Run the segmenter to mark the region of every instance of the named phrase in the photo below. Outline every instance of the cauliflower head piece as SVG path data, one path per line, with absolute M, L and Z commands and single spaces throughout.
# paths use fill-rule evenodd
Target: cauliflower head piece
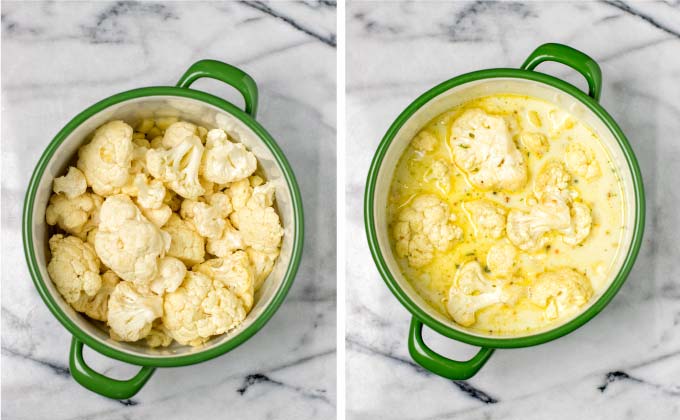
M 534 193 L 539 200 L 546 194 L 563 194 L 567 189 L 571 180 L 571 177 L 565 169 L 563 163 L 553 160 L 548 162 L 541 168 L 534 181 Z
M 262 285 L 273 269 L 279 254 L 278 250 L 274 252 L 269 252 L 269 253 L 258 251 L 252 248 L 247 248 L 246 250 L 253 269 L 255 278 L 254 287 L 255 291 L 259 290 Z
M 166 255 L 177 258 L 188 266 L 192 266 L 200 263 L 204 261 L 205 253 L 205 240 L 191 225 L 180 218 L 177 214 L 173 213 L 163 228 L 163 231 L 167 232 L 171 238 L 170 247 Z
M 413 267 L 421 267 L 429 263 L 434 256 L 435 249 L 444 253 L 449 250 L 454 242 L 462 238 L 462 230 L 453 223 L 454 218 L 447 204 L 435 195 L 422 195 L 413 199 L 408 206 L 404 207 L 399 214 L 397 223 L 393 226 L 393 235 L 396 241 L 396 253 L 401 258 L 408 258 L 408 263 Z
M 110 296 L 116 286 L 120 281 L 119 277 L 112 271 L 109 270 L 101 275 L 102 284 L 98 291 L 92 296 L 85 294 L 81 294 L 80 298 L 76 301 L 71 303 L 71 305 L 76 311 L 84 313 L 91 318 L 100 321 L 107 321 L 108 308 L 108 304 Z
M 112 270 L 121 278 L 141 286 L 147 286 L 157 274 L 158 260 L 164 256 L 170 246 L 170 236 L 146 219 L 128 196 L 122 194 L 108 197 L 103 204 L 100 214 L 100 222 L 95 239 L 95 248 L 103 263 Z
M 563 267 L 556 270 L 543 273 L 539 275 L 534 283 L 529 290 L 529 299 L 535 304 L 545 308 L 544 316 L 548 319 L 555 319 L 565 313 L 570 312 L 586 304 L 594 294 L 593 289 L 589 279 L 583 274 L 572 268 Z
M 601 174 L 600 168 L 592 150 L 579 143 L 570 143 L 567 148 L 565 156 L 565 162 L 568 169 L 572 173 L 589 181 L 593 180 L 599 177 Z
M 121 188 L 127 183 L 134 149 L 134 145 L 132 141 L 133 129 L 123 121 L 112 121 L 103 125 L 96 130 L 92 141 L 79 149 L 77 167 L 82 171 L 86 178 L 88 186 L 92 187 L 93 191 L 98 195 L 107 196 L 119 193 Z
M 493 244 L 487 253 L 486 260 L 486 264 L 490 271 L 494 275 L 507 277 L 507 276 L 511 275 L 515 268 L 515 264 L 518 254 L 517 249 L 510 243 L 506 239 Z
M 545 234 L 553 230 L 561 231 L 567 229 L 571 226 L 571 219 L 570 208 L 562 195 L 545 195 L 541 202 L 533 207 L 527 212 L 513 208 L 508 215 L 506 229 L 508 239 L 517 247 L 525 251 L 537 249 L 545 245 Z
M 103 199 L 98 195 L 86 192 L 73 198 L 60 194 L 53 194 L 46 210 L 46 221 L 50 226 L 57 225 L 64 231 L 81 239 L 85 239 L 89 231 L 95 228 L 99 222 L 99 214 Z
M 197 136 L 185 137 L 181 142 L 167 150 L 161 149 L 152 149 L 147 152 L 146 157 L 147 168 L 149 173 L 155 178 L 163 182 L 179 195 L 185 198 L 192 199 L 196 199 L 205 193 L 205 189 L 201 184 L 199 178 L 199 173 L 204 147 L 200 140 Z
M 194 267 L 193 271 L 202 273 L 226 287 L 242 301 L 246 313 L 248 313 L 253 306 L 254 294 L 255 274 L 247 253 L 243 251 L 237 251 L 221 258 L 210 259 Z
M 499 205 L 489 200 L 482 199 L 463 203 L 462 207 L 473 228 L 475 236 L 480 237 L 484 237 L 496 239 L 500 238 L 504 234 L 506 219 L 506 211 Z
M 182 283 L 187 271 L 187 269 L 183 262 L 176 258 L 167 256 L 160 259 L 158 273 L 155 278 L 151 281 L 150 286 L 151 291 L 161 296 L 168 292 L 174 292 Z
M 182 203 L 180 213 L 181 217 L 186 221 L 190 222 L 199 234 L 204 237 L 212 239 L 217 239 L 221 236 L 226 225 L 224 211 L 219 208 L 215 207 L 203 202 L 186 199 Z
M 163 135 L 162 142 L 162 146 L 166 148 L 173 148 L 179 144 L 187 138 L 191 138 L 198 135 L 198 127 L 192 123 L 181 121 L 173 123 L 167 127 Z
M 89 244 L 74 236 L 65 236 L 61 234 L 51 236 L 49 243 L 50 251 L 52 255 L 47 267 L 50 277 L 65 300 L 70 304 L 79 301 L 83 296 L 94 297 L 103 284 L 99 272 L 100 264 L 96 254 Z
M 449 192 L 451 188 L 451 179 L 449 166 L 442 158 L 433 162 L 424 175 L 424 182 L 433 182 L 438 190 L 445 194 Z
M 523 155 L 517 148 L 513 141 L 505 119 L 501 117 L 488 114 L 479 109 L 472 109 L 465 112 L 452 123 L 450 142 L 455 163 L 466 173 L 471 184 L 481 190 L 500 189 L 510 191 L 514 191 L 523 187 L 527 181 L 527 165 Z
M 436 136 L 432 133 L 423 129 L 422 131 L 415 136 L 411 142 L 411 146 L 416 150 L 423 153 L 433 152 L 436 148 L 439 142 Z
M 532 132 L 524 131 L 519 135 L 519 139 L 520 143 L 527 151 L 536 155 L 540 158 L 543 155 L 549 151 L 549 143 L 547 138 L 544 134 L 536 132 Z
M 240 299 L 226 287 L 202 273 L 198 272 L 188 271 L 182 285 L 174 292 L 166 294 L 163 303 L 163 324 L 168 332 L 179 344 L 197 346 L 207 341 L 211 336 L 222 334 L 238 326 L 245 318 L 246 312 Z
M 163 299 L 149 291 L 145 292 L 130 282 L 122 281 L 116 285 L 109 298 L 107 322 L 110 328 L 110 335 L 115 340 L 133 342 L 141 339 L 147 336 L 151 330 L 154 321 L 163 315 Z
M 67 199 L 71 200 L 85 193 L 87 188 L 87 182 L 83 173 L 78 168 L 70 166 L 68 170 L 67 174 L 63 176 L 55 178 L 53 182 L 53 189 L 54 193 L 58 194 L 62 193 Z
M 246 149 L 244 144 L 231 142 L 228 138 L 227 133 L 220 129 L 213 129 L 207 132 L 206 149 L 203 157 L 202 170 L 202 175 L 209 181 L 219 184 L 223 184 L 238 181 L 248 177 L 254 173 L 257 167 L 257 161 L 255 155 Z
M 230 220 L 232 224 L 239 232 L 245 245 L 264 252 L 275 252 L 280 246 L 284 232 L 278 215 L 272 206 L 274 201 L 274 187 L 270 184 L 263 184 L 249 190 L 251 193 L 247 200 L 246 205 L 238 208 L 234 205 L 235 210 L 230 216 Z

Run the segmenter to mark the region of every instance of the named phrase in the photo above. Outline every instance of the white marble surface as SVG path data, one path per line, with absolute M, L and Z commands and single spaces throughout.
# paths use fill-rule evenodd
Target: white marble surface
M 2 2 L 2 419 L 113 419 L 262 418 L 329 419 L 335 417 L 336 386 L 335 265 L 335 6 L 314 2 L 293 4 L 227 3 L 114 3 Z M 151 85 L 172 85 L 193 61 L 210 57 L 234 64 L 251 74 L 260 87 L 259 120 L 280 144 L 295 169 L 303 195 L 306 217 L 306 239 L 303 262 L 296 280 L 284 304 L 266 326 L 248 342 L 228 354 L 199 365 L 170 369 L 159 369 L 138 395 L 123 403 L 101 397 L 82 388 L 69 376 L 67 359 L 70 337 L 42 302 L 27 272 L 21 247 L 20 222 L 24 192 L 35 163 L 49 141 L 70 118 L 99 99 L 128 89 Z M 89 350 L 85 358 L 100 371 L 118 378 L 129 377 L 137 368 L 106 359 Z M 242 103 L 234 92 L 220 83 L 203 79 L 193 86 Z
M 676 0 L 663 3 L 452 3 L 400 2 L 350 3 L 347 13 L 347 156 L 348 245 L 347 250 L 347 417 L 353 419 L 675 419 L 680 418 L 680 281 L 678 233 L 680 194 L 677 188 L 680 167 L 680 5 Z M 405 346 L 410 315 L 393 297 L 375 269 L 363 234 L 362 203 L 365 178 L 374 151 L 391 122 L 418 95 L 439 82 L 465 72 L 492 67 L 518 67 L 534 47 L 548 41 L 565 43 L 587 52 L 601 64 L 604 77 L 602 104 L 618 121 L 637 152 L 645 182 L 648 216 L 644 245 L 630 277 L 616 297 L 600 315 L 572 334 L 539 347 L 497 351 L 480 373 L 468 381 L 454 382 L 428 373 L 413 363 Z M 474 348 L 439 337 L 430 330 L 424 339 L 443 354 L 463 359 L 473 354 Z M 558 65 L 543 65 L 539 68 L 582 86 L 586 85 L 574 72 Z

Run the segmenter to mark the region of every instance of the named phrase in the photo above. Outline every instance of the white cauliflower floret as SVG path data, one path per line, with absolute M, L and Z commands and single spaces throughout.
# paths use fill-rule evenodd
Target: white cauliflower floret
M 157 179 L 163 182 L 178 194 L 184 198 L 195 199 L 204 194 L 205 190 L 201 184 L 199 178 L 199 172 L 204 148 L 200 140 L 196 135 L 192 137 L 187 137 L 169 150 L 152 149 L 147 152 L 147 168 L 150 174 Z
M 562 314 L 573 310 L 586 304 L 593 295 L 593 290 L 589 279 L 581 273 L 571 268 L 564 267 L 554 271 L 546 272 L 539 275 L 534 283 L 529 290 L 529 299 L 537 305 L 545 308 L 544 316 L 548 319 L 556 319 Z
M 473 325 L 476 321 L 476 313 L 482 309 L 499 303 L 515 304 L 520 295 L 520 289 L 497 282 L 493 282 L 484 275 L 480 264 L 476 261 L 472 261 L 463 265 L 457 272 L 449 292 L 447 310 L 456 323 L 466 327 Z
M 578 176 L 582 177 L 589 181 L 597 178 L 601 174 L 599 165 L 594 156 L 593 151 L 578 143 L 572 143 L 568 145 L 565 156 L 565 162 L 568 169 L 570 171 Z
M 221 210 L 203 202 L 186 199 L 182 203 L 180 213 L 181 217 L 186 221 L 190 222 L 201 236 L 211 239 L 218 239 L 222 234 L 226 224 L 225 216 Z
M 164 297 L 164 305 L 163 324 L 171 336 L 180 344 L 197 346 L 205 342 L 209 337 L 227 332 L 239 325 L 245 318 L 246 314 L 243 304 L 233 293 L 219 282 L 214 281 L 204 274 L 192 271 L 188 271 L 183 283 L 175 292 L 169 293 Z
M 112 271 L 108 270 L 101 277 L 102 284 L 98 291 L 92 296 L 85 294 L 81 294 L 80 298 L 71 304 L 76 311 L 84 313 L 91 318 L 102 321 L 107 321 L 108 305 L 109 299 L 112 292 L 116 286 L 120 281 L 119 277 Z
M 473 109 L 467 111 L 454 121 L 451 131 L 451 144 L 455 163 L 466 173 L 471 184 L 477 188 L 485 190 L 498 189 L 513 191 L 520 189 L 527 183 L 527 166 L 523 156 L 514 143 L 504 118 L 490 115 L 479 109 Z
M 246 251 L 254 271 L 255 278 L 254 289 L 256 292 L 261 286 L 272 271 L 279 254 L 278 250 L 274 252 L 267 253 L 258 251 L 252 248 L 247 248 Z
M 138 174 L 142 173 L 146 171 L 146 154 L 150 148 L 150 143 L 145 139 L 137 139 L 133 138 L 133 150 L 131 162 L 129 170 L 130 174 Z
M 534 250 L 545 245 L 545 234 L 553 230 L 563 230 L 568 229 L 571 225 L 570 209 L 563 196 L 553 194 L 546 195 L 540 203 L 534 206 L 527 212 L 516 209 L 511 210 L 508 215 L 507 220 L 506 230 L 508 238 L 513 244 L 522 250 Z
M 238 208 L 234 205 L 235 210 L 230 216 L 230 220 L 233 226 L 238 230 L 246 245 L 258 250 L 265 252 L 272 252 L 279 248 L 283 234 L 283 229 L 278 215 L 272 206 L 274 199 L 274 188 L 269 184 L 263 184 L 249 190 L 251 194 L 245 206 Z
M 167 332 L 167 331 L 160 320 L 155 322 L 147 336 L 145 338 L 147 345 L 152 348 L 163 347 L 168 347 L 172 343 L 173 339 Z
M 158 268 L 158 273 L 155 278 L 151 281 L 150 286 L 151 291 L 159 295 L 162 295 L 169 292 L 174 292 L 181 284 L 186 274 L 187 270 L 183 262 L 176 258 L 172 257 L 165 257 L 160 260 Z
M 95 248 L 103 263 L 124 280 L 130 281 L 145 287 L 157 275 L 158 260 L 164 256 L 169 247 L 170 237 L 144 217 L 128 196 L 124 195 L 117 195 L 106 198 L 100 213 L 100 222 L 95 239 Z
M 144 216 L 151 222 L 155 225 L 160 228 L 166 224 L 173 213 L 171 208 L 165 204 L 160 207 L 156 209 L 148 209 L 140 206 L 140 210 Z
M 205 247 L 204 238 L 189 224 L 181 219 L 177 214 L 173 213 L 163 229 L 166 232 L 171 236 L 170 247 L 166 255 L 178 258 L 188 266 L 192 266 L 200 263 L 204 260 L 205 252 Z
M 543 197 L 544 194 L 561 194 L 568 188 L 571 177 L 564 167 L 562 163 L 557 161 L 548 161 L 539 172 L 534 181 L 534 193 L 539 199 Z
M 450 173 L 448 164 L 443 160 L 435 160 L 432 164 L 428 169 L 424 176 L 424 181 L 429 182 L 434 181 L 438 189 L 445 194 L 449 192 L 451 188 Z
M 535 154 L 540 158 L 544 154 L 548 152 L 549 148 L 549 143 L 547 137 L 543 134 L 535 132 L 525 132 L 520 133 L 519 140 L 522 146 L 528 151 Z
M 207 238 L 206 249 L 210 254 L 220 257 L 224 257 L 234 251 L 246 249 L 246 246 L 243 237 L 239 231 L 232 226 L 228 219 L 226 220 L 222 235 L 218 238 Z
M 84 296 L 94 296 L 103 284 L 99 272 L 100 262 L 91 246 L 77 237 L 71 236 L 66 237 L 60 234 L 56 234 L 50 238 L 49 243 L 51 258 L 47 267 L 48 272 L 57 289 L 67 302 L 71 304 L 78 301 Z
M 233 210 L 237 210 L 242 208 L 246 206 L 253 192 L 253 188 L 252 188 L 248 179 L 244 179 L 233 183 L 229 185 L 228 189 L 226 190 L 230 200 Z
M 233 209 L 228 195 L 224 193 L 220 192 L 215 193 L 211 194 L 206 197 L 208 204 L 218 211 L 221 218 L 226 218 L 232 213 Z
M 505 227 L 506 211 L 500 206 L 491 201 L 482 199 L 482 200 L 471 201 L 463 203 L 462 207 L 470 222 L 473 227 L 475 236 L 480 237 L 484 237 L 496 239 L 502 237 Z
M 592 221 L 591 210 L 587 205 L 581 202 L 573 202 L 571 208 L 571 223 L 569 227 L 561 232 L 563 242 L 572 245 L 576 245 L 584 241 L 589 235 L 591 229 Z
M 401 258 L 408 258 L 409 264 L 413 267 L 421 267 L 427 264 L 433 259 L 435 249 L 444 253 L 449 250 L 454 242 L 462 237 L 462 230 L 452 222 L 453 218 L 447 204 L 434 195 L 422 195 L 417 197 L 399 213 L 398 220 L 393 229 L 393 234 L 396 241 L 396 247 L 397 255 Z
M 491 273 L 498 276 L 508 276 L 514 271 L 515 261 L 517 257 L 518 253 L 516 248 L 506 240 L 495 243 L 489 250 L 486 257 L 486 264 Z
M 166 193 L 166 189 L 162 182 L 158 180 L 150 180 L 143 174 L 139 174 L 135 176 L 133 184 L 136 190 L 136 194 L 137 201 L 141 207 L 148 209 L 158 209 L 165 203 L 163 203 Z
M 437 146 L 438 141 L 435 135 L 428 131 L 423 130 L 416 135 L 411 142 L 412 147 L 417 150 L 425 153 L 434 151 Z
M 53 182 L 53 190 L 56 194 L 62 193 L 70 200 L 75 198 L 85 193 L 87 188 L 87 182 L 83 173 L 78 169 L 74 167 L 69 167 L 68 172 L 65 176 L 55 178 Z
M 196 125 L 192 124 L 192 123 L 180 121 L 172 124 L 166 129 L 164 135 L 163 134 L 162 146 L 166 148 L 172 148 L 181 143 L 184 139 L 193 137 L 198 135 L 198 131 Z
M 200 272 L 221 283 L 237 296 L 243 303 L 246 313 L 253 307 L 255 275 L 248 256 L 244 251 L 236 251 L 222 258 L 216 258 L 208 260 L 198 265 L 193 267 L 192 271 Z
M 201 174 L 208 180 L 219 184 L 223 184 L 238 181 L 251 175 L 257 169 L 257 161 L 255 155 L 246 149 L 244 144 L 231 142 L 228 138 L 227 133 L 220 129 L 212 129 L 207 133 L 206 148 L 203 158 L 202 169 Z
M 96 130 L 92 141 L 79 149 L 77 167 L 84 173 L 88 184 L 96 194 L 106 196 L 118 193 L 128 180 L 134 146 L 132 142 L 133 129 L 123 121 L 112 121 L 103 125 Z
M 99 211 L 103 200 L 100 196 L 90 193 L 85 193 L 70 199 L 66 195 L 59 194 L 55 194 L 50 198 L 50 202 L 46 210 L 46 221 L 49 226 L 57 225 L 63 230 L 82 239 L 85 239 L 89 231 L 96 227 L 99 219 Z
M 108 306 L 107 323 L 110 328 L 110 335 L 114 340 L 134 342 L 147 336 L 151 330 L 154 320 L 163 316 L 163 298 L 149 292 L 145 292 L 138 288 L 132 283 L 124 281 L 117 284 L 110 296 Z

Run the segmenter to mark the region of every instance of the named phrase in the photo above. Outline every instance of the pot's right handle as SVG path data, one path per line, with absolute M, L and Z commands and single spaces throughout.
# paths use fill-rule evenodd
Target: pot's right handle
M 75 337 L 73 337 L 70 352 L 70 361 L 69 365 L 71 375 L 79 384 L 96 393 L 110 398 L 119 400 L 128 399 L 135 395 L 146 383 L 155 371 L 153 367 L 145 366 L 132 378 L 128 380 L 116 380 L 103 375 L 95 371 L 86 364 L 83 357 L 83 343 Z
M 475 356 L 466 361 L 457 361 L 446 358 L 436 353 L 425 344 L 422 337 L 422 329 L 423 325 L 421 321 L 413 317 L 410 325 L 410 329 L 408 345 L 410 355 L 418 364 L 431 372 L 443 377 L 454 380 L 463 380 L 468 379 L 475 375 L 484 365 L 493 353 L 495 349 L 482 347 Z
M 180 78 L 176 85 L 181 88 L 188 88 L 197 80 L 204 77 L 210 78 L 224 82 L 238 90 L 243 96 L 245 103 L 245 112 L 256 118 L 258 103 L 258 90 L 254 79 L 242 70 L 229 64 L 214 60 L 202 60 L 193 64 Z
M 600 97 L 602 86 L 602 79 L 601 70 L 597 62 L 587 55 L 575 49 L 565 45 L 556 43 L 548 43 L 540 46 L 535 50 L 531 54 L 522 65 L 520 69 L 530 70 L 534 70 L 537 65 L 546 61 L 554 61 L 568 66 L 577 71 L 586 79 L 589 89 L 589 96 L 598 102 Z

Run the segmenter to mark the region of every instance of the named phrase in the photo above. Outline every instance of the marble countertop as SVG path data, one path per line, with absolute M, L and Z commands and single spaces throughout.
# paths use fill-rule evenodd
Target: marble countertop
M 66 3 L 50 2 L 2 2 L 2 419 L 128 419 L 246 418 L 335 419 L 336 384 L 335 221 L 335 175 L 336 134 L 335 79 L 335 6 L 326 2 L 280 3 L 242 2 L 238 3 L 112 2 Z M 257 335 L 230 353 L 201 364 L 181 368 L 159 369 L 138 395 L 127 401 L 113 401 L 85 390 L 70 377 L 68 367 L 69 334 L 50 313 L 35 290 L 24 263 L 20 229 L 22 201 L 31 171 L 48 142 L 75 114 L 104 97 L 140 86 L 173 85 L 190 64 L 206 57 L 226 61 L 247 71 L 258 83 L 260 90 L 259 120 L 277 140 L 296 171 L 304 199 L 306 219 L 306 238 L 303 261 L 296 280 L 283 306 Z M 87 350 L 85 357 L 95 369 L 117 378 L 128 378 L 138 369 Z M 243 104 L 236 93 L 219 82 L 202 79 L 192 86 Z
M 347 238 L 354 238 L 347 246 L 347 410 L 350 419 L 611 419 L 680 419 L 680 270 L 677 265 L 680 193 L 675 185 L 680 171 L 680 3 L 645 3 L 603 2 L 500 3 L 350 2 L 347 12 L 347 156 Z M 589 323 L 568 336 L 540 346 L 513 350 L 498 350 L 475 377 L 466 381 L 451 381 L 432 375 L 412 362 L 406 346 L 410 316 L 389 291 L 376 270 L 365 241 L 362 211 L 365 178 L 375 149 L 390 124 L 415 97 L 436 84 L 464 72 L 493 67 L 518 67 L 535 47 L 546 42 L 562 42 L 590 54 L 602 67 L 604 82 L 601 104 L 613 115 L 627 135 L 639 159 L 645 183 L 648 216 L 643 248 L 628 280 L 610 305 Z M 429 330 L 424 338 L 435 350 L 462 360 L 474 354 L 475 348 L 439 337 Z M 550 63 L 539 68 L 584 88 L 585 82 L 571 69 Z

